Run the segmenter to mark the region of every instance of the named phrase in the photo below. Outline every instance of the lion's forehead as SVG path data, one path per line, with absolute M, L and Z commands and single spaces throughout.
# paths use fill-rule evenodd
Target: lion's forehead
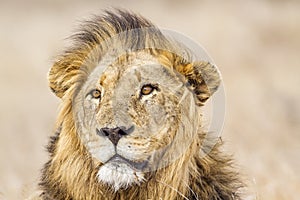
M 155 69 L 151 68 L 153 66 L 162 66 L 159 62 L 154 56 L 144 52 L 137 52 L 135 53 L 129 53 L 121 56 L 116 59 L 103 70 L 102 73 L 98 74 L 99 76 L 99 82 L 102 87 L 107 88 L 113 89 L 116 84 L 121 80 L 128 79 L 136 79 L 137 81 L 141 81 L 141 76 L 143 75 L 148 76 L 152 74 L 150 73 L 155 73 Z M 149 68 L 142 68 L 146 66 Z

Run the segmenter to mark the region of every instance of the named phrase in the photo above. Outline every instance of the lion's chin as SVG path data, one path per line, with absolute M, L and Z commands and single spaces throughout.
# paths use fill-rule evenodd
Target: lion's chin
M 144 181 L 144 174 L 141 172 L 135 170 L 127 164 L 125 163 L 121 163 L 109 162 L 100 167 L 100 168 L 97 174 L 98 180 L 103 183 L 110 185 L 114 190 L 114 191 L 118 191 L 120 188 L 125 189 L 129 187 L 134 184 L 139 184 Z

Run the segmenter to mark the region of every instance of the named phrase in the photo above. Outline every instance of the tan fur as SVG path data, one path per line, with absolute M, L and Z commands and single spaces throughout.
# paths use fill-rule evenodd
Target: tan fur
M 75 36 L 75 43 L 73 48 L 69 49 L 59 57 L 49 72 L 50 87 L 56 95 L 62 99 L 62 107 L 57 120 L 57 133 L 52 138 L 48 147 L 51 159 L 46 163 L 42 172 L 40 187 L 43 191 L 39 198 L 44 199 L 71 199 L 75 200 L 82 199 L 118 199 L 122 200 L 137 199 L 240 199 L 239 189 L 242 185 L 238 175 L 232 167 L 232 162 L 230 158 L 219 151 L 220 140 L 205 158 L 200 156 L 200 150 L 205 151 L 207 147 L 202 143 L 206 134 L 201 129 L 191 135 L 192 142 L 183 154 L 172 163 L 155 171 L 150 171 L 146 173 L 144 182 L 115 191 L 108 185 L 101 183 L 97 178 L 98 170 L 104 164 L 92 156 L 83 142 L 80 138 L 75 124 L 76 120 L 73 113 L 74 109 L 74 96 L 86 81 L 91 72 L 108 51 L 108 46 L 95 47 L 108 38 L 120 32 L 137 28 L 154 27 L 150 22 L 139 16 L 123 11 L 117 11 L 117 13 L 107 12 L 104 17 L 98 17 L 94 20 L 87 22 L 82 31 Z M 165 67 L 173 70 L 180 74 L 179 78 L 185 83 L 196 96 L 196 104 L 200 106 L 216 91 L 220 81 L 219 74 L 214 66 L 206 62 L 200 61 L 191 63 L 171 52 L 149 48 L 137 52 L 149 54 Z M 175 151 L 180 144 L 181 140 L 174 140 L 175 135 L 167 137 L 158 135 L 151 143 L 151 147 L 169 145 L 173 140 L 175 148 L 168 151 Z M 143 111 L 141 104 L 136 103 L 138 97 L 132 97 L 131 107 L 140 111 L 129 113 L 137 125 L 144 126 L 143 123 L 147 123 L 147 119 L 141 119 Z M 141 54 L 132 53 L 126 57 L 119 57 L 114 65 L 122 71 L 116 73 L 121 73 L 127 68 L 119 68 L 134 62 Z M 114 83 L 119 79 L 119 75 L 112 76 L 108 73 L 103 75 L 99 81 L 104 88 L 115 88 Z M 155 32 L 147 33 L 146 38 L 153 36 L 152 44 L 158 40 L 163 42 L 167 48 L 169 43 L 165 42 L 159 30 L 155 28 Z M 104 98 L 101 109 L 106 109 L 106 116 L 99 116 L 98 120 L 105 120 L 110 121 L 109 113 L 111 109 L 109 101 Z M 177 103 L 176 99 L 167 99 L 172 97 L 167 95 L 157 100 L 163 105 L 165 101 Z M 175 133 L 178 128 L 180 119 L 173 120 L 174 126 L 168 132 Z M 140 137 L 132 138 L 138 146 Z M 135 43 L 131 38 L 123 43 Z M 149 44 L 150 40 L 143 40 Z M 174 108 L 171 112 L 177 112 Z M 166 156 L 171 152 L 166 152 Z

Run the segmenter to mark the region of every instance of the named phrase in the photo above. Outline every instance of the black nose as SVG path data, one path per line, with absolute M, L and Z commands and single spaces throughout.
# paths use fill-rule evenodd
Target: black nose
M 134 126 L 132 126 L 128 129 L 124 128 L 125 127 L 108 128 L 107 127 L 99 129 L 96 129 L 98 135 L 101 136 L 108 137 L 111 142 L 115 145 L 117 145 L 120 138 L 131 133 L 134 129 Z

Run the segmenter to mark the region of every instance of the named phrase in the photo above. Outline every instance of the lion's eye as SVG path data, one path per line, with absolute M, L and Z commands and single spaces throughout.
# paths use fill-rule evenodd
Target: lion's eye
M 95 89 L 91 91 L 90 94 L 92 97 L 93 98 L 97 99 L 101 97 L 101 92 L 99 90 Z
M 142 87 L 141 92 L 142 95 L 148 95 L 152 93 L 155 88 L 154 86 L 150 85 L 146 85 Z

